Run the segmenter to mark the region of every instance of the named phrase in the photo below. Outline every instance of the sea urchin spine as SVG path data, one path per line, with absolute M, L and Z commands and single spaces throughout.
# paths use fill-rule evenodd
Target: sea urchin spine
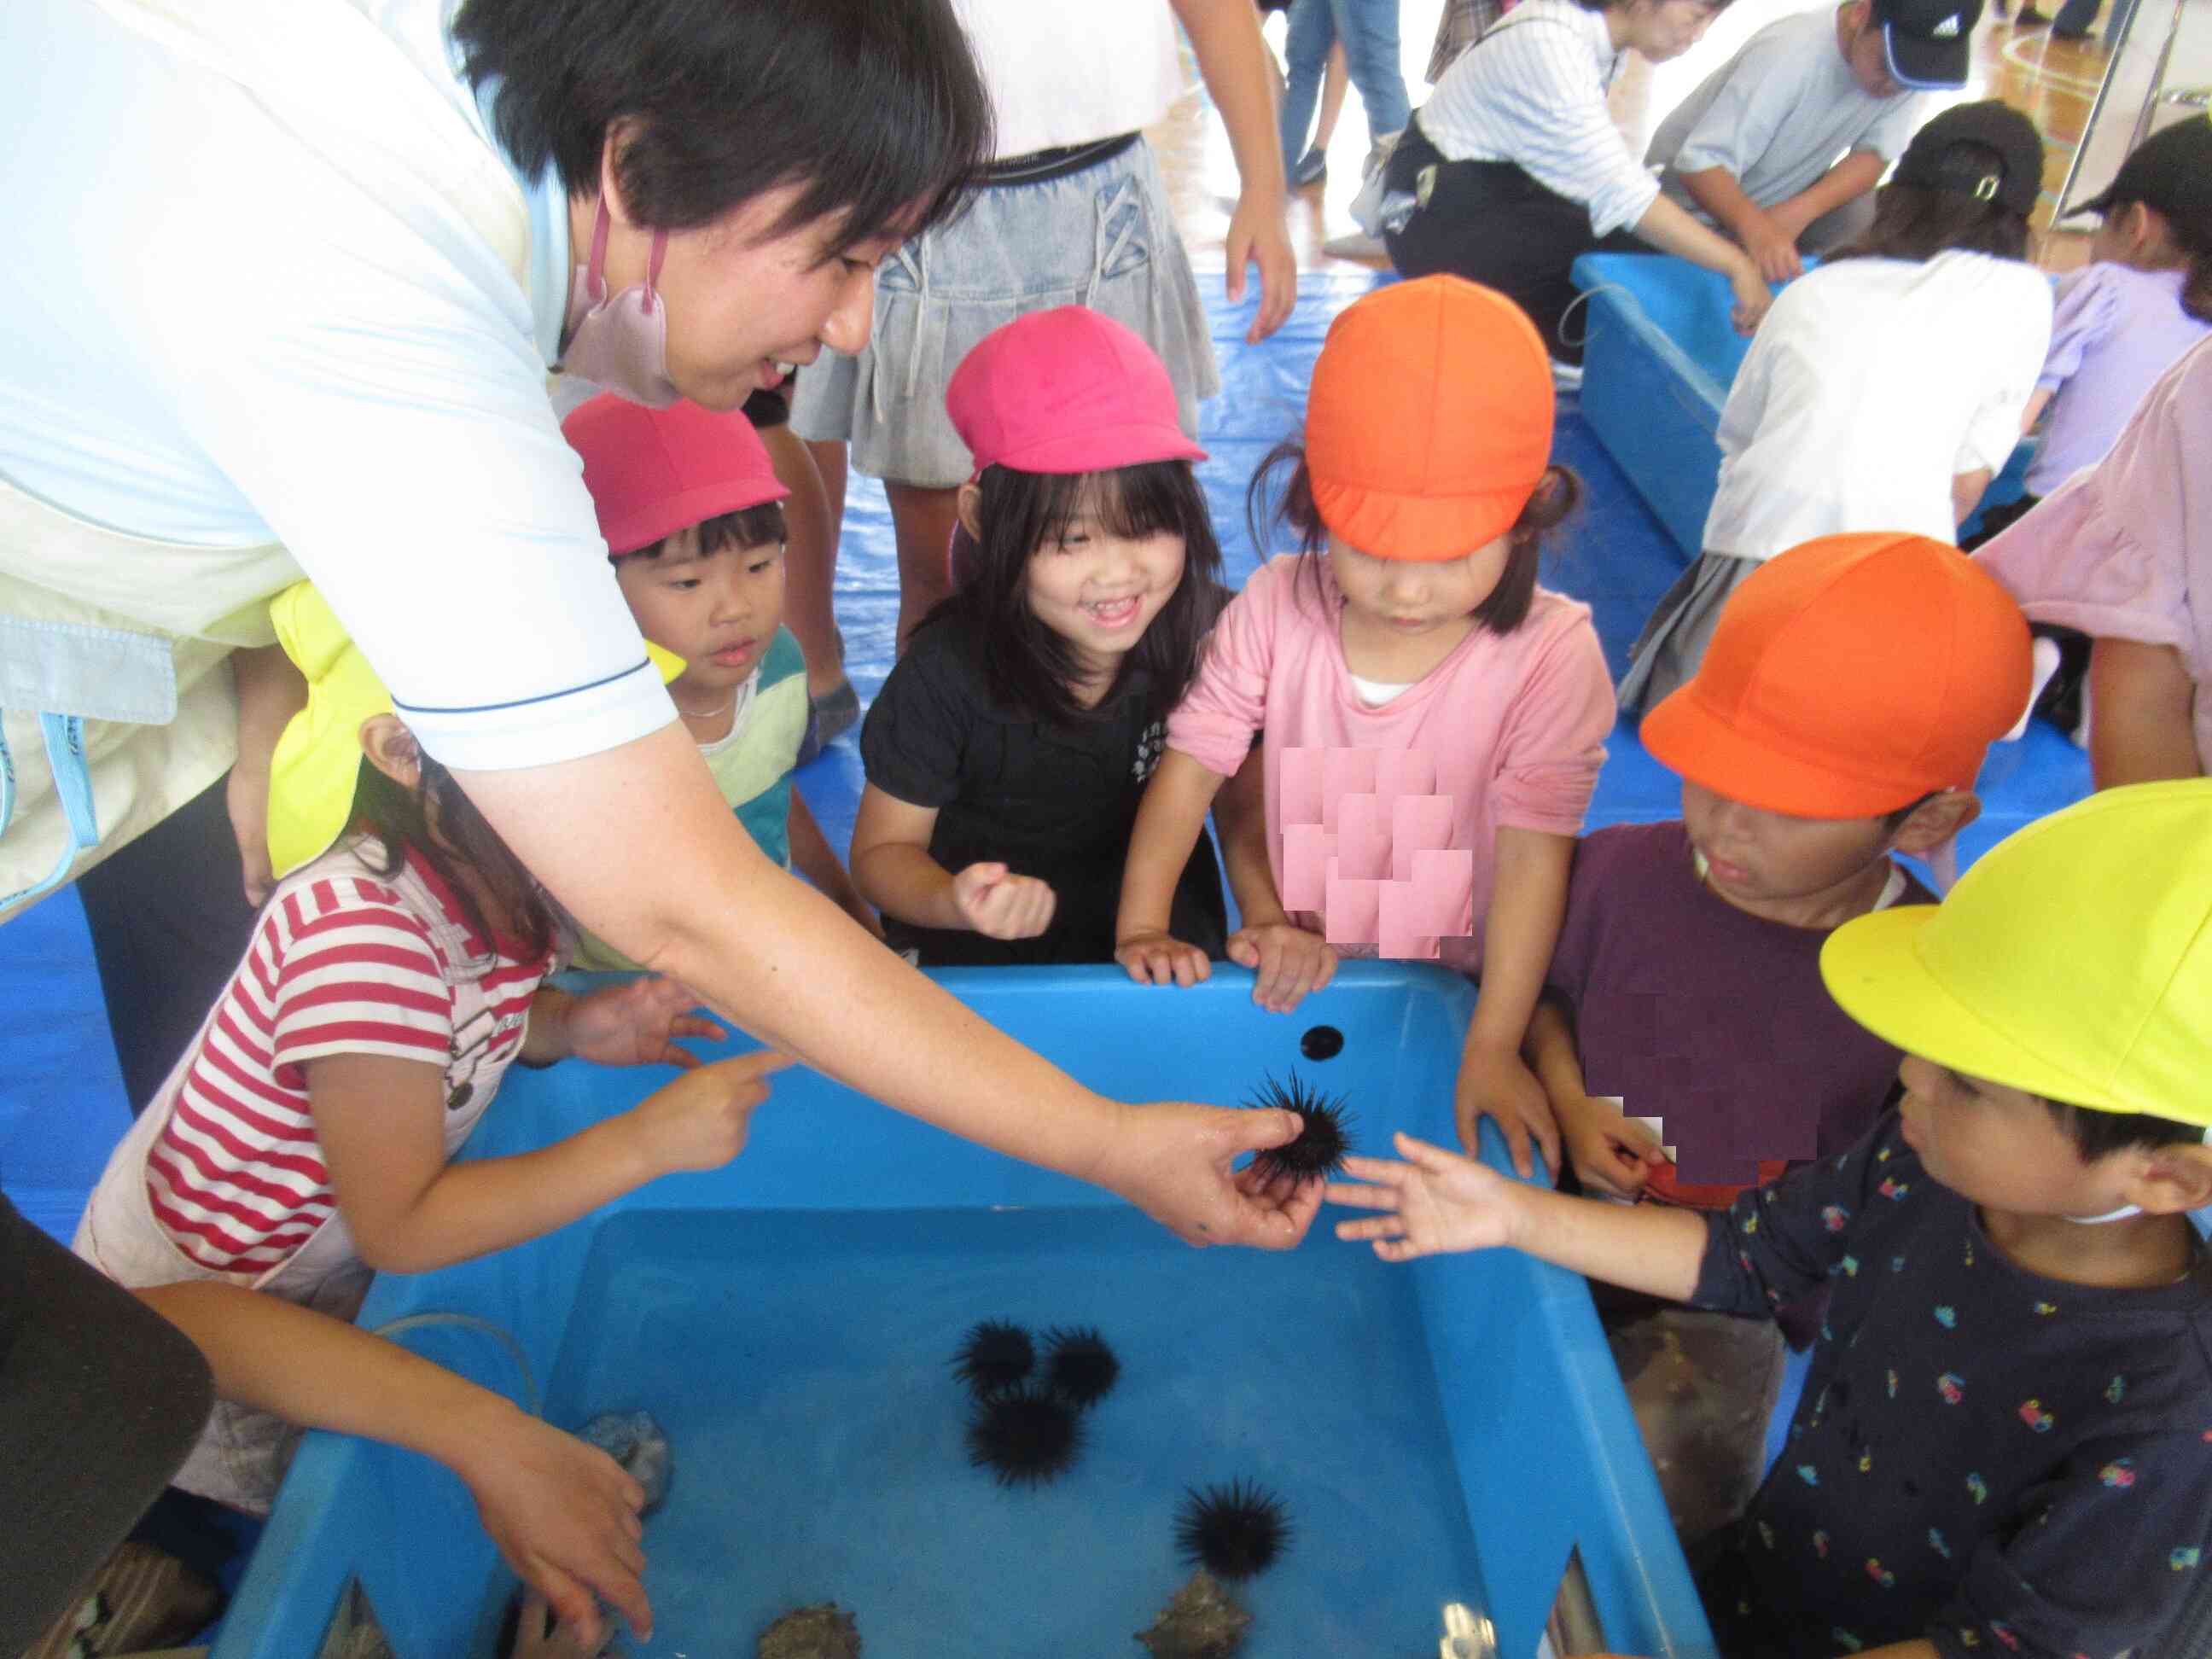
M 990 1468 L 1001 1486 L 1042 1484 L 1056 1478 L 1072 1466 L 1082 1443 L 1080 1425 L 1074 1407 L 1040 1389 L 1022 1388 L 980 1401 L 965 1431 L 970 1461 L 975 1467 Z
M 970 1328 L 953 1359 L 953 1371 L 979 1399 L 1013 1389 L 1029 1376 L 1034 1363 L 1034 1348 L 1028 1331 L 1004 1321 L 983 1321 Z
M 1286 1545 L 1291 1530 L 1283 1501 L 1264 1487 L 1239 1480 L 1227 1486 L 1189 1490 L 1177 1513 L 1176 1533 L 1177 1549 L 1183 1557 L 1226 1580 L 1242 1580 L 1266 1569 Z
M 1284 1109 L 1298 1115 L 1304 1122 L 1301 1133 L 1289 1143 L 1258 1152 L 1253 1164 L 1268 1178 L 1286 1175 L 1301 1182 L 1312 1178 L 1331 1179 L 1341 1172 L 1343 1159 L 1350 1148 L 1347 1133 L 1352 1119 L 1341 1097 L 1325 1097 L 1308 1086 L 1292 1071 L 1287 1085 L 1278 1084 L 1270 1074 L 1256 1098 L 1247 1103 L 1255 1108 Z
M 1063 1329 L 1056 1328 L 1047 1333 L 1046 1382 L 1052 1392 L 1079 1409 L 1089 1408 L 1112 1389 L 1120 1374 L 1119 1360 L 1095 1328 L 1080 1327 Z

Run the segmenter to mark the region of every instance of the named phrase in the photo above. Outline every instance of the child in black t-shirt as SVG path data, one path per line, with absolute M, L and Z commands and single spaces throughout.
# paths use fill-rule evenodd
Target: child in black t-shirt
M 850 868 L 860 892 L 880 909 L 889 939 L 927 966 L 1111 962 L 1121 870 L 1139 800 L 1163 747 L 1164 719 L 1183 693 L 1221 599 L 1221 556 L 1191 462 L 1206 457 L 1180 428 L 1173 386 L 1161 362 L 1135 333 L 1097 313 L 1066 306 L 1024 316 L 985 337 L 954 371 L 946 407 L 978 470 L 960 492 L 951 597 L 922 621 L 871 709 L 860 740 L 867 778 L 851 847 Z M 1176 928 L 1215 957 L 1224 950 L 1226 913 L 1213 851 L 1202 839 L 1176 888 Z

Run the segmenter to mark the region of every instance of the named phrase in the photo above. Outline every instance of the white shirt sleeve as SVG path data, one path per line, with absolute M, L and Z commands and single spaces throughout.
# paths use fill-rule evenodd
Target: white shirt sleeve
M 328 595 L 431 755 L 453 767 L 528 768 L 601 751 L 659 728 L 675 715 L 612 576 L 580 468 L 553 418 L 529 297 L 505 262 L 434 190 L 364 179 L 224 77 L 172 61 L 144 37 L 117 28 L 93 8 L 30 0 L 30 38 L 63 81 L 42 91 L 35 65 L 0 60 L 0 175 L 27 214 L 24 256 L 0 274 L 0 401 L 42 411 L 39 426 L 0 415 L 0 446 L 15 477 L 65 509 L 125 532 L 222 550 L 280 543 Z M 222 609 L 274 596 L 245 591 Z

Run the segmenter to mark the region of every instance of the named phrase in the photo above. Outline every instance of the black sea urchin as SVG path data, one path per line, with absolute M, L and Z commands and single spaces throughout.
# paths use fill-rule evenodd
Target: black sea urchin
M 1079 1409 L 1090 1407 L 1111 1390 L 1119 1376 L 1120 1362 L 1094 1327 L 1055 1328 L 1047 1333 L 1046 1383 L 1053 1393 Z
M 1013 1389 L 1029 1376 L 1034 1363 L 1034 1348 L 1028 1331 L 1002 1320 L 977 1322 L 967 1334 L 953 1360 L 953 1371 L 979 1399 Z
M 970 1462 L 976 1467 L 991 1468 L 1000 1486 L 1041 1484 L 1056 1478 L 1072 1466 L 1081 1445 L 1081 1430 L 1075 1410 L 1065 1401 L 1036 1388 L 1022 1388 L 980 1401 L 969 1419 L 966 1434 Z
M 1270 1177 L 1286 1174 L 1301 1182 L 1316 1176 L 1328 1180 L 1341 1172 L 1343 1158 L 1350 1148 L 1346 1132 L 1352 1120 L 1341 1097 L 1326 1097 L 1305 1085 L 1293 1071 L 1286 1085 L 1279 1084 L 1270 1076 L 1249 1106 L 1285 1109 L 1299 1115 L 1304 1126 L 1297 1137 L 1285 1145 L 1257 1152 L 1254 1166 Z
M 1266 1569 L 1286 1544 L 1291 1530 L 1283 1501 L 1262 1486 L 1239 1480 L 1227 1486 L 1189 1490 L 1177 1513 L 1176 1534 L 1178 1551 L 1186 1559 L 1202 1565 L 1222 1579 L 1242 1580 Z

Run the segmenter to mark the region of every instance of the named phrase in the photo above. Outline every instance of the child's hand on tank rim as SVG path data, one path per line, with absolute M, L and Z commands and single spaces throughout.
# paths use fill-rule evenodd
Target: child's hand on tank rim
M 1117 943 L 1114 957 L 1138 984 L 1189 987 L 1210 979 L 1211 964 L 1204 951 L 1163 930 L 1145 930 L 1124 935 Z
M 1242 927 L 1230 937 L 1226 948 L 1229 959 L 1255 972 L 1252 1000 L 1270 1012 L 1289 1013 L 1308 995 L 1323 989 L 1332 981 L 1338 962 L 1337 952 L 1319 935 L 1286 921 Z

